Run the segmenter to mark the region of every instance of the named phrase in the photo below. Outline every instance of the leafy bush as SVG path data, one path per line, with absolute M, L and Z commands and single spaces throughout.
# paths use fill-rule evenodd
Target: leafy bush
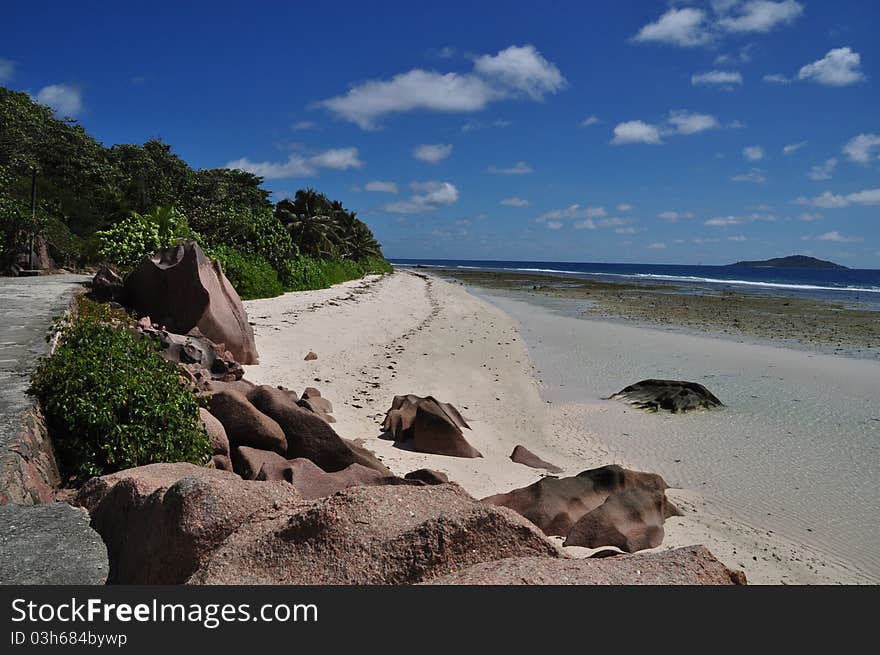
M 82 298 L 77 316 L 61 323 L 60 345 L 52 357 L 41 360 L 32 379 L 31 391 L 42 400 L 63 471 L 81 480 L 123 469 L 159 462 L 177 462 L 206 463 L 211 453 L 207 435 L 199 420 L 197 397 L 182 383 L 177 367 L 160 356 L 158 342 L 150 337 L 139 338 L 125 325 L 131 320 L 125 314 Z
M 95 233 L 97 253 L 100 258 L 125 270 L 134 268 L 144 256 L 151 255 L 161 248 L 173 245 L 177 239 L 191 236 L 192 234 L 185 216 L 170 207 L 156 207 L 152 212 L 143 215 L 132 211 L 128 216 L 107 229 Z
M 280 271 L 285 261 L 296 256 L 298 251 L 286 229 L 268 208 L 256 209 L 245 207 L 236 208 L 226 205 L 216 205 L 198 209 L 190 216 L 192 228 L 197 231 L 208 246 L 225 245 L 245 255 L 258 255 L 268 262 L 273 268 Z
M 284 291 L 283 287 L 276 271 L 262 256 L 251 254 L 243 254 L 228 246 L 220 245 L 206 250 L 206 254 L 219 261 L 224 273 L 243 300 L 280 296 Z
M 378 258 L 371 258 L 360 261 L 333 259 L 320 259 L 301 256 L 287 261 L 280 275 L 285 291 L 296 291 L 326 288 L 335 284 L 362 277 L 368 274 L 378 274 L 391 272 L 393 268 L 386 260 Z

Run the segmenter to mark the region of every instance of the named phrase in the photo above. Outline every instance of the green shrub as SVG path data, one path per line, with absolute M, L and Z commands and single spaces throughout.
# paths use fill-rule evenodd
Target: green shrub
M 113 264 L 123 270 L 131 270 L 146 256 L 151 255 L 161 248 L 173 245 L 178 239 L 192 236 L 186 217 L 171 207 L 156 207 L 150 213 L 142 215 L 134 211 L 107 229 L 95 233 L 97 254 L 103 260 Z
M 196 397 L 182 382 L 177 367 L 160 356 L 158 341 L 150 337 L 139 338 L 124 325 L 131 319 L 105 306 L 81 298 L 77 315 L 60 324 L 60 345 L 51 357 L 41 360 L 32 379 L 31 391 L 41 399 L 53 436 L 61 467 L 65 474 L 81 480 L 123 469 L 159 462 L 188 462 L 200 464 L 208 461 L 211 452 L 207 436 L 200 422 Z
M 285 291 L 279 279 L 276 271 L 262 256 L 251 254 L 243 254 L 230 247 L 222 245 L 206 249 L 206 254 L 220 263 L 224 273 L 241 298 L 245 300 L 279 296 Z
M 334 259 L 322 259 L 299 256 L 286 262 L 279 275 L 286 291 L 295 291 L 321 289 L 346 281 L 359 278 L 369 274 L 379 274 L 392 272 L 393 268 L 388 262 L 380 258 L 369 258 L 361 261 Z
M 205 243 L 211 246 L 225 245 L 245 255 L 258 255 L 268 262 L 274 268 L 280 271 L 284 262 L 296 256 L 298 251 L 291 238 L 289 233 L 269 208 L 260 209 L 216 205 L 198 208 L 190 217 L 190 224 L 201 236 Z

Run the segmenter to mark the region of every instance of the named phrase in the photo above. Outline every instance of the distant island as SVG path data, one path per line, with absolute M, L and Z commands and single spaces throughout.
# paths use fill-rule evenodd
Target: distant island
M 760 261 L 740 261 L 727 266 L 744 267 L 761 267 L 794 268 L 829 269 L 846 269 L 848 268 L 833 262 L 822 260 L 808 256 L 800 255 L 789 256 L 769 259 Z

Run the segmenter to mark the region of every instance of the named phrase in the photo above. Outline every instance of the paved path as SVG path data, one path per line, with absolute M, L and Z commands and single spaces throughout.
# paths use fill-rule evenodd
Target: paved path
M 29 385 L 29 379 L 38 358 L 46 353 L 48 348 L 46 337 L 54 316 L 60 315 L 67 307 L 72 293 L 80 284 L 88 280 L 88 276 L 64 274 L 34 277 L 16 278 L 0 277 L 0 455 L 4 454 L 18 430 L 21 413 L 30 406 L 32 400 L 24 393 Z

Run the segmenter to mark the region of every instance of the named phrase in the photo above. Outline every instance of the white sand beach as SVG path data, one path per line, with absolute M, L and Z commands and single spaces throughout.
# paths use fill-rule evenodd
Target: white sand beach
M 261 364 L 247 367 L 246 376 L 254 382 L 287 386 L 297 391 L 314 385 L 334 404 L 335 428 L 343 437 L 363 439 L 398 475 L 423 466 L 442 471 L 478 498 L 535 482 L 543 473 L 508 460 L 515 445 L 522 444 L 541 457 L 564 468 L 567 475 L 613 462 L 662 474 L 674 488 L 669 495 L 686 513 L 667 522 L 663 548 L 705 543 L 726 565 L 744 570 L 751 583 L 859 583 L 880 581 L 880 558 L 876 553 L 878 492 L 872 482 L 877 479 L 878 392 L 880 364 L 563 316 L 529 303 L 494 296 L 491 303 L 448 281 L 400 270 L 394 274 L 345 283 L 326 290 L 296 293 L 244 303 L 255 331 Z M 379 437 L 381 421 L 395 394 L 433 395 L 458 407 L 474 429 L 465 436 L 484 458 L 465 459 L 408 452 Z M 682 416 L 649 415 L 603 397 L 645 377 L 671 377 L 703 382 L 728 405 L 720 411 Z M 853 446 L 852 426 L 862 426 L 862 438 Z M 317 360 L 303 361 L 309 350 L 317 353 Z

